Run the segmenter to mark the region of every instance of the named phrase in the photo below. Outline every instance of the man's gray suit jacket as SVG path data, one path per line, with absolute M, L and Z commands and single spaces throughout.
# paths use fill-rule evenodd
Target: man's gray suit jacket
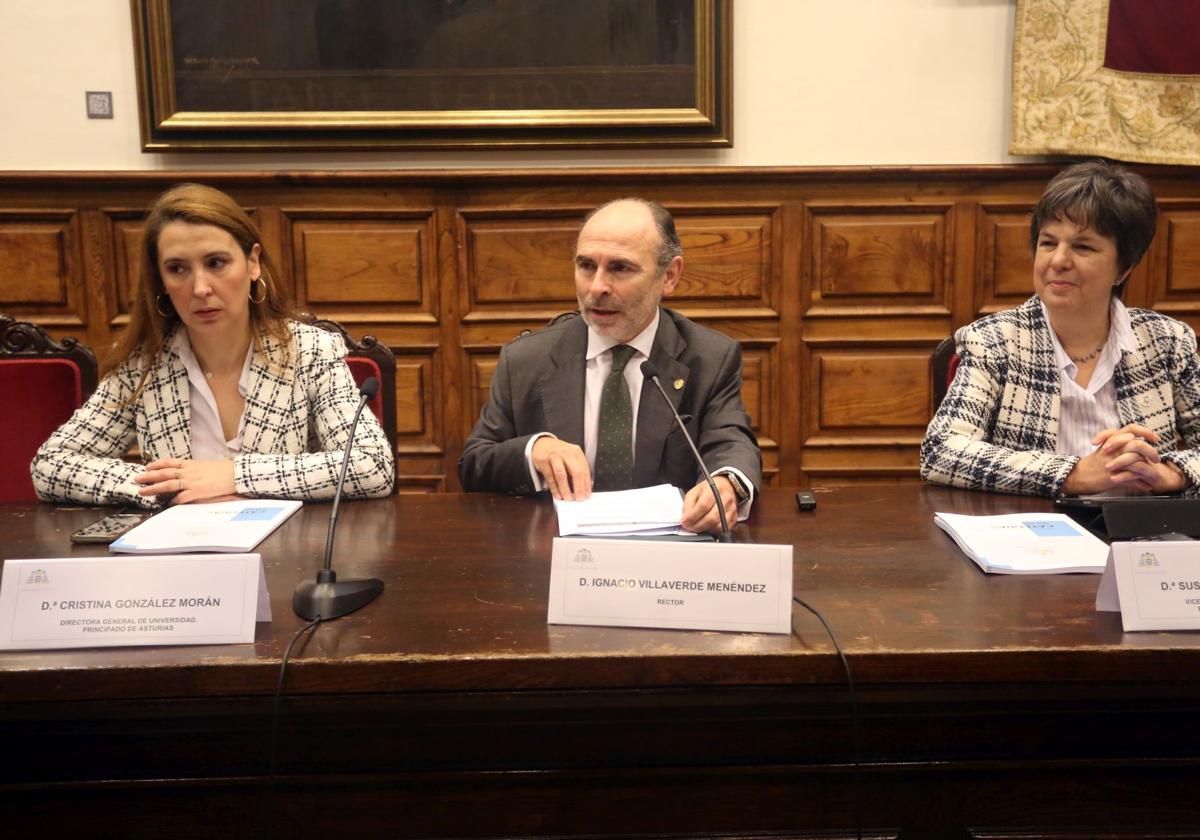
M 545 431 L 583 448 L 585 368 L 588 331 L 581 317 L 570 317 L 546 328 L 518 338 L 504 346 L 491 385 L 490 396 L 459 460 L 459 476 L 465 490 L 525 494 L 535 493 L 524 451 L 531 435 Z M 736 341 L 663 308 L 650 357 L 663 385 L 694 439 L 709 469 L 734 466 L 753 482 L 756 490 L 761 487 L 761 454 L 741 400 L 741 350 Z M 644 381 L 638 412 L 633 485 L 640 487 L 666 483 L 690 490 L 702 477 L 687 444 L 651 381 Z

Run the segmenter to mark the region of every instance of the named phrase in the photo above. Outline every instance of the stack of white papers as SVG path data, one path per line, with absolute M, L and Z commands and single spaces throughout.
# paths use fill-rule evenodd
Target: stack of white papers
M 667 484 L 622 491 L 596 492 L 584 501 L 566 501 L 558 500 L 554 502 L 559 524 L 559 536 L 579 535 L 602 536 L 627 536 L 682 535 L 690 533 L 680 528 L 683 499 L 679 489 Z
M 934 522 L 949 534 L 963 551 L 987 573 L 1038 574 L 1073 572 L 1102 574 L 1107 562 L 1108 548 L 1103 542 L 1062 513 L 1027 513 L 991 516 L 974 516 L 937 512 Z
M 301 507 L 301 501 L 269 500 L 238 500 L 224 502 L 180 505 L 168 508 L 135 527 L 110 545 L 110 551 L 122 553 L 151 554 L 190 552 L 215 552 L 248 553 Z

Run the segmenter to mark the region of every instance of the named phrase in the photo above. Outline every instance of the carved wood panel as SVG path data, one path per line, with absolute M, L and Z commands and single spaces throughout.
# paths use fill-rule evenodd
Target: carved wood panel
M 87 324 L 78 250 L 80 237 L 79 215 L 75 207 L 48 211 L 31 209 L 0 210 L 0 304 L 8 314 L 33 316 L 40 323 L 83 327 Z
M 773 208 L 740 208 L 736 215 L 728 208 L 712 207 L 704 208 L 672 208 L 684 255 L 684 271 L 668 305 L 679 308 L 718 309 L 724 318 L 738 314 L 759 315 L 776 315 L 776 291 L 772 280 L 774 227 Z
M 1160 203 L 1157 242 L 1152 246 L 1146 262 L 1148 266 L 1149 276 L 1146 305 L 1187 322 L 1195 329 L 1200 329 L 1200 200 L 1165 200 Z
M 6 291 L 0 294 L 0 302 L 9 303 L 49 304 L 62 306 L 66 304 L 67 240 L 63 226 L 58 224 L 29 223 L 21 225 L 7 224 L 0 228 L 0 265 L 4 274 L 0 277 Z
M 289 208 L 283 212 L 291 245 L 291 263 L 298 307 L 346 321 L 346 314 L 391 313 L 391 317 L 383 319 L 405 322 L 437 322 L 436 260 L 433 250 L 435 239 L 432 210 L 397 211 Z
M 766 347 L 749 346 L 743 348 L 743 376 L 742 399 L 762 451 L 764 480 L 772 484 L 778 483 L 780 454 L 777 395 L 780 389 L 777 380 L 779 344 L 773 344 Z
M 470 355 L 469 366 L 471 379 L 469 391 L 471 395 L 470 411 L 464 415 L 462 433 L 464 439 L 469 435 L 475 424 L 483 407 L 488 400 L 491 382 L 498 364 L 498 353 L 484 356 L 478 355 Z
M 429 428 L 431 424 L 427 422 L 427 414 L 432 394 L 427 390 L 430 380 L 427 362 L 398 361 L 396 373 L 397 403 L 397 431 L 399 435 L 414 436 L 423 435 Z
M 872 306 L 932 307 L 949 312 L 949 299 L 947 283 L 953 252 L 949 242 L 954 230 L 949 205 L 829 205 L 810 203 L 810 314 L 830 314 Z
M 449 489 L 446 482 L 447 460 L 457 460 L 458 452 L 448 452 L 442 431 L 445 422 L 443 409 L 439 398 L 438 353 L 414 348 L 400 347 L 396 349 L 397 433 L 397 459 L 398 487 L 401 492 L 435 492 Z
M 812 372 L 814 427 L 827 431 L 835 430 L 862 435 L 895 430 L 922 431 L 930 418 L 929 409 L 930 402 L 929 353 L 915 353 L 889 349 L 873 351 L 820 351 L 812 355 L 815 368 Z
M 110 239 L 110 250 L 112 254 L 111 272 L 113 287 L 113 309 L 110 325 L 114 330 L 119 330 L 127 324 L 140 270 L 142 243 L 142 220 L 145 210 L 132 208 L 105 208 L 104 215 L 107 235 Z
M 975 311 L 981 315 L 1019 305 L 1032 294 L 1032 259 L 1029 239 L 1032 204 L 980 204 L 978 222 L 980 243 L 977 252 L 976 270 L 979 281 L 975 296 Z
M 460 212 L 458 229 L 462 245 L 460 264 L 465 282 L 460 297 L 467 318 L 524 318 L 532 309 L 546 319 L 554 313 L 576 309 L 573 279 L 573 254 L 580 218 L 586 210 L 578 208 L 564 209 L 544 208 L 516 211 L 499 209 L 474 208 Z
M 1178 296 L 1200 294 L 1200 208 L 1190 211 L 1173 211 L 1164 214 L 1163 221 L 1166 227 L 1168 259 L 1167 269 L 1164 278 L 1164 291 L 1167 295 Z

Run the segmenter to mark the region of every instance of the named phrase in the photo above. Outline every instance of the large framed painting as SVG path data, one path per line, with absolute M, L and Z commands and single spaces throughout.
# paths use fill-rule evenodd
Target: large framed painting
M 718 147 L 731 145 L 731 0 L 131 0 L 137 64 L 140 120 L 143 150 L 356 150 L 386 148 L 483 149 L 577 147 Z

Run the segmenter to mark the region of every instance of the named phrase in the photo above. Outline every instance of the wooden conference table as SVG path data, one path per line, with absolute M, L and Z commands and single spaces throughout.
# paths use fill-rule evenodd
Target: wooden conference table
M 861 771 L 853 771 L 853 726 L 842 669 L 819 622 L 797 607 L 792 636 L 547 626 L 545 619 L 553 509 L 548 502 L 479 495 L 402 496 L 342 506 L 337 557 L 341 570 L 384 578 L 384 595 L 360 612 L 320 627 L 287 668 L 275 782 L 266 786 L 274 688 L 286 642 L 303 623 L 290 610 L 291 590 L 320 565 L 329 507 L 309 504 L 262 545 L 275 617 L 252 645 L 0 653 L 0 739 L 5 757 L 0 793 L 6 836 L 254 836 L 262 821 L 271 837 L 309 837 L 341 830 L 391 837 L 854 836 L 856 800 L 867 836 L 917 838 L 1081 837 L 1200 836 L 1200 804 L 1200 633 L 1122 633 L 1118 615 L 1093 612 L 1098 575 L 985 576 L 932 524 L 934 510 L 981 514 L 1048 508 L 1045 501 L 908 485 L 818 491 L 818 510 L 799 514 L 788 490 L 766 490 L 738 539 L 795 544 L 795 591 L 827 616 L 853 666 L 861 724 Z M 6 558 L 103 554 L 104 550 L 70 546 L 67 535 L 97 517 L 97 511 L 31 505 L 0 508 Z

